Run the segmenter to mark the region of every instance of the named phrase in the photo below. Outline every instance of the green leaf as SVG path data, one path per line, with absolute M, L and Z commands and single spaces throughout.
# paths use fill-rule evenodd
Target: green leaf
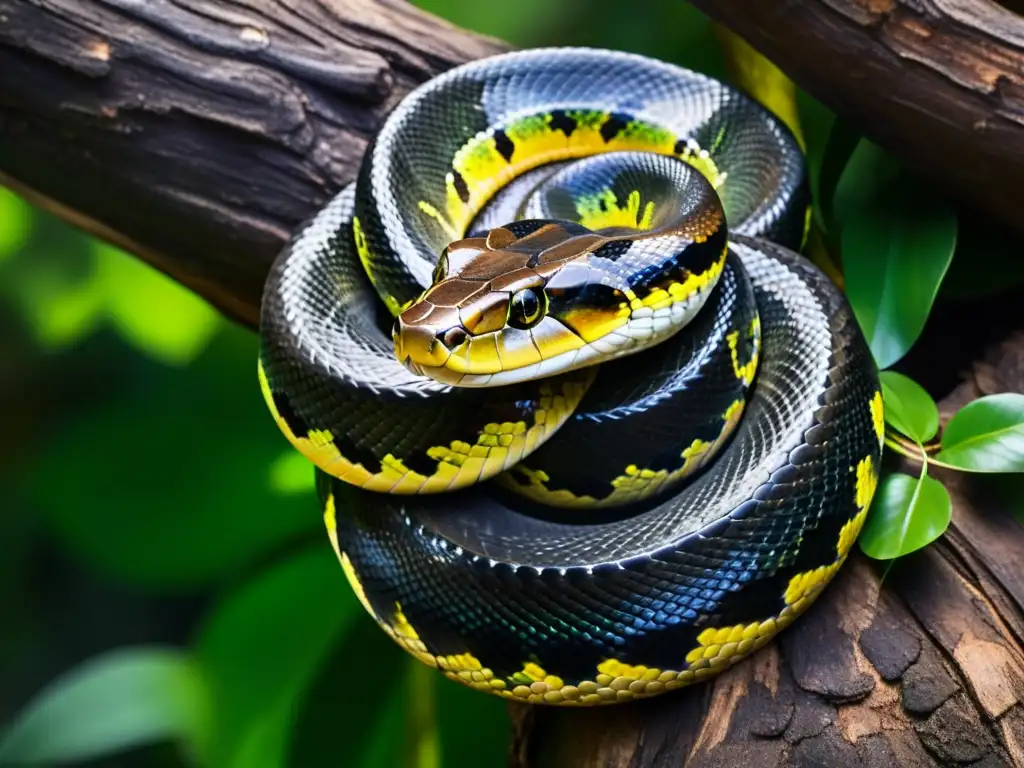
M 411 658 L 407 664 L 409 679 L 409 695 L 407 701 L 405 728 L 406 765 L 412 768 L 441 768 L 440 749 L 436 707 L 437 687 L 442 679 L 437 670 Z M 479 760 L 481 755 L 477 754 L 474 759 Z
M 868 160 L 859 160 L 856 153 L 844 177 L 851 173 L 853 178 L 844 194 L 840 218 L 842 253 L 846 292 L 880 369 L 889 367 L 902 358 L 919 337 L 951 260 L 956 243 L 957 225 L 955 210 L 948 200 L 929 185 L 903 173 L 892 179 L 885 168 L 875 176 L 870 172 L 878 166 L 876 153 L 868 153 Z
M 885 419 L 889 424 L 904 435 L 920 443 L 925 443 L 938 432 L 939 414 L 936 403 L 926 390 L 913 380 L 902 374 L 892 371 L 882 371 L 880 377 L 883 395 Z
M 53 764 L 96 757 L 155 742 L 172 739 L 184 740 L 193 751 L 201 752 L 205 745 L 210 714 L 207 692 L 197 667 L 189 657 L 175 650 L 149 647 L 133 647 L 113 651 L 89 660 L 52 683 L 11 724 L 0 741 L 0 766 L 29 763 Z
M 981 472 L 1024 472 L 1024 394 L 1012 393 L 1002 393 L 977 399 L 966 405 L 951 418 L 942 435 L 942 449 L 935 459 L 966 470 Z
M 314 489 L 314 482 L 315 474 L 313 465 L 308 459 L 295 449 L 291 448 L 286 450 L 271 464 L 269 482 L 272 489 L 276 492 L 283 495 L 291 495 L 301 493 L 312 493 Z
M 837 119 L 832 123 L 827 142 L 822 153 L 817 178 L 812 178 L 811 186 L 816 206 L 817 223 L 825 232 L 831 232 L 835 226 L 833 218 L 833 201 L 839 182 L 861 139 L 861 133 L 847 122 Z
M 187 289 L 143 262 L 99 241 L 94 241 L 93 247 L 97 262 L 96 279 L 104 288 L 109 317 L 124 339 L 155 359 L 169 365 L 182 365 L 195 359 L 206 347 L 220 326 L 220 317 L 210 305 Z
M 322 545 L 305 551 L 260 574 L 258 578 L 223 599 L 202 628 L 196 642 L 196 653 L 210 688 L 214 716 L 209 764 L 218 768 L 260 768 L 283 765 L 291 741 L 294 716 L 311 683 L 350 622 L 363 611 L 345 579 L 325 535 Z M 359 702 L 359 685 L 374 685 L 372 671 L 358 663 L 353 672 L 345 700 Z
M 423 665 L 386 637 L 374 620 L 359 606 L 341 642 L 333 650 L 330 659 L 319 672 L 297 715 L 295 733 L 286 765 L 301 768 L 337 768 L 339 764 L 338 744 L 344 744 L 344 765 L 354 767 L 401 766 L 405 744 L 402 736 L 408 710 L 411 706 L 408 671 L 411 665 L 419 665 L 440 678 L 440 673 Z M 352 705 L 352 680 L 365 679 L 366 670 L 372 670 L 372 683 L 360 687 L 357 706 Z M 339 720 L 338 713 L 344 711 L 344 718 Z
M 440 736 L 441 765 L 445 768 L 476 768 L 480 766 L 503 765 L 507 757 L 511 732 L 507 702 L 495 696 L 483 694 L 468 687 L 442 677 L 436 682 L 438 728 Z
M 33 212 L 31 207 L 20 197 L 4 187 L 0 187 L 0 262 L 22 249 L 27 242 L 32 231 L 33 219 Z
M 951 500 L 945 485 L 924 473 L 918 478 L 900 473 L 892 473 L 883 480 L 877 492 L 859 541 L 860 547 L 870 558 L 886 560 L 902 556 L 924 547 L 942 535 L 951 521 Z
M 226 327 L 205 355 L 184 369 L 165 368 L 139 358 L 134 387 L 127 366 L 118 370 L 124 390 L 108 400 L 93 403 L 76 417 L 65 419 L 58 439 L 47 440 L 21 478 L 29 497 L 60 542 L 91 567 L 112 578 L 158 589 L 191 589 L 234 574 L 256 558 L 303 534 L 324 535 L 313 490 L 282 495 L 270 489 L 267 477 L 271 465 L 288 445 L 267 411 L 255 376 L 256 336 L 237 327 Z

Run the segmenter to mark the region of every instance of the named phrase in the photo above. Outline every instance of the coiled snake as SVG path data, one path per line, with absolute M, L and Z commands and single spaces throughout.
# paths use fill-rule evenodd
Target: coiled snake
M 807 216 L 803 156 L 788 129 L 754 101 L 710 78 L 636 55 L 589 49 L 543 49 L 501 55 L 455 68 L 416 89 L 391 113 L 365 155 L 358 178 L 299 231 L 271 269 L 262 307 L 259 376 L 268 406 L 287 439 L 315 463 L 326 528 L 354 592 L 387 634 L 414 656 L 473 688 L 529 702 L 571 705 L 614 703 L 653 695 L 711 676 L 761 646 L 805 609 L 840 567 L 856 538 L 875 488 L 883 436 L 882 405 L 876 367 L 844 297 L 822 273 L 797 253 Z

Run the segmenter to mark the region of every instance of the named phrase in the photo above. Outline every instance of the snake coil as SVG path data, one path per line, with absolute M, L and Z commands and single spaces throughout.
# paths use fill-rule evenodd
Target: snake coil
M 789 130 L 759 105 L 716 80 L 638 55 L 566 47 L 505 54 L 455 68 L 414 90 L 393 111 L 366 152 L 358 178 L 299 230 L 271 269 L 262 304 L 259 376 L 267 405 L 284 435 L 314 463 L 327 532 L 353 590 L 384 631 L 404 649 L 456 681 L 510 699 L 560 705 L 608 704 L 650 696 L 711 676 L 764 645 L 810 604 L 841 566 L 858 534 L 876 486 L 883 430 L 879 376 L 843 294 L 816 268 L 793 251 L 803 236 L 807 210 L 802 156 Z

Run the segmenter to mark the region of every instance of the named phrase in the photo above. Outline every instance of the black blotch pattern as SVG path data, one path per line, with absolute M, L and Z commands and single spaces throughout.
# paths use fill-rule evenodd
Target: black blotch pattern
M 459 197 L 464 203 L 468 203 L 470 198 L 469 188 L 464 178 L 457 170 L 453 169 L 453 180 L 456 191 Z
M 567 287 L 563 289 L 547 291 L 548 299 L 548 315 L 560 320 L 564 314 L 571 308 L 582 308 L 615 309 L 624 298 L 622 292 L 610 286 L 597 283 L 588 283 L 583 285 Z
M 568 116 L 564 110 L 554 110 L 551 114 L 549 126 L 554 131 L 562 131 L 566 137 L 570 137 L 577 127 L 578 123 L 575 119 Z
M 272 399 L 279 414 L 294 435 L 299 438 L 304 437 L 309 433 L 309 425 L 294 409 L 289 399 L 284 393 L 277 391 L 272 391 Z
M 680 251 L 673 254 L 660 263 L 649 266 L 632 274 L 629 279 L 629 286 L 641 299 L 650 293 L 662 288 L 666 289 L 669 284 L 676 281 L 682 282 L 691 274 L 702 274 L 708 271 L 721 257 L 727 242 L 727 230 L 722 225 L 703 242 L 692 242 Z
M 711 234 L 707 238 L 703 243 L 694 242 L 685 248 L 680 256 L 680 263 L 691 272 L 702 273 L 706 271 L 719 261 L 727 244 L 728 238 L 727 227 L 723 224 Z
M 505 159 L 505 161 L 510 163 L 515 150 L 515 146 L 513 142 L 504 131 L 500 129 L 494 132 L 493 137 L 496 151 Z
M 502 226 L 507 229 L 518 239 L 533 233 L 549 223 L 548 221 L 537 219 L 529 219 L 512 222 Z
M 353 464 L 361 464 L 369 473 L 376 474 L 382 470 L 382 464 L 376 453 L 350 438 L 346 432 L 338 435 L 334 435 L 334 443 L 340 454 Z M 407 466 L 411 466 L 410 461 L 405 461 Z
M 411 470 L 425 476 L 431 476 L 437 469 L 438 462 L 430 457 L 423 451 L 413 451 L 408 455 L 403 458 L 403 463 Z
M 606 144 L 616 137 L 628 124 L 630 120 L 629 116 L 620 114 L 611 114 L 602 125 L 600 130 L 600 134 Z
M 693 431 L 693 438 L 698 439 L 706 443 L 712 443 L 720 437 L 724 426 L 724 415 L 714 415 L 713 417 L 696 426 Z M 656 471 L 663 470 L 674 471 L 680 468 L 684 462 L 678 449 L 657 454 L 645 467 Z M 688 479 L 692 482 L 695 476 L 691 474 Z
M 687 145 L 687 139 L 678 139 L 675 143 L 673 150 L 674 154 L 679 155 L 683 154 L 686 149 Z

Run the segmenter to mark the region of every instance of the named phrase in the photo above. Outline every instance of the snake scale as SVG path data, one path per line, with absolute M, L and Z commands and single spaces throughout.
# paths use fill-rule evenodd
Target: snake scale
M 315 464 L 326 529 L 351 587 L 369 613 L 399 646 L 456 681 L 507 698 L 545 704 L 597 705 L 648 697 L 710 677 L 765 644 L 808 606 L 841 567 L 862 525 L 877 482 L 884 424 L 877 369 L 844 296 L 819 270 L 798 254 L 808 214 L 803 155 L 789 130 L 758 103 L 714 79 L 642 56 L 595 49 L 555 48 L 503 54 L 454 68 L 415 89 L 393 110 L 367 150 L 358 177 L 297 232 L 271 269 L 262 304 L 259 378 L 268 407 L 284 435 Z

